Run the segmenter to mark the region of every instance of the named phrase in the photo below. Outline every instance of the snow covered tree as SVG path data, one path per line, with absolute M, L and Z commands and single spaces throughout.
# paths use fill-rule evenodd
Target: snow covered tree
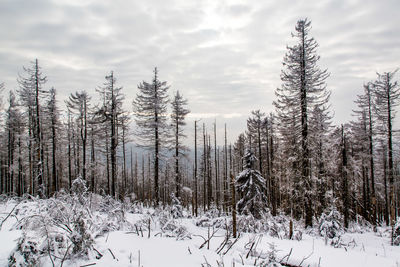
M 181 186 L 182 188 L 181 180 L 181 176 L 179 163 L 179 159 L 184 153 L 187 148 L 182 144 L 182 139 L 186 137 L 183 127 L 186 125 L 185 118 L 190 111 L 186 108 L 187 104 L 187 99 L 184 99 L 182 95 L 177 91 L 171 103 L 172 109 L 171 118 L 172 122 L 171 125 L 173 128 L 174 133 L 174 137 L 173 144 L 175 152 L 175 178 L 176 188 L 175 197 L 180 198 L 181 194 Z
M 378 77 L 373 85 L 376 96 L 376 109 L 378 117 L 382 124 L 382 128 L 386 135 L 388 155 L 388 169 L 389 191 L 390 222 L 391 226 L 394 226 L 396 222 L 395 211 L 394 186 L 394 171 L 393 148 L 393 122 L 395 114 L 395 108 L 399 105 L 400 93 L 400 88 L 397 82 L 393 80 L 397 70 L 392 72 L 386 72 L 382 74 L 377 73 Z M 393 237 L 392 242 L 393 244 Z
M 236 177 L 236 189 L 239 194 L 240 198 L 237 204 L 237 212 L 244 214 L 252 214 L 256 218 L 261 218 L 262 214 L 266 209 L 267 198 L 265 194 L 266 187 L 265 186 L 265 180 L 259 171 L 255 169 L 255 164 L 257 159 L 252 151 L 248 150 L 243 158 L 244 163 L 243 166 L 244 170 Z
M 294 187 L 302 190 L 298 193 L 304 197 L 305 226 L 312 226 L 313 207 L 312 198 L 312 185 L 310 159 L 311 158 L 310 151 L 309 137 L 310 133 L 309 124 L 309 117 L 310 113 L 315 106 L 324 106 L 328 102 L 330 93 L 326 88 L 325 81 L 330 74 L 325 70 L 321 70 L 317 64 L 320 58 L 316 52 L 318 45 L 314 38 L 309 36 L 309 32 L 311 28 L 311 22 L 306 19 L 302 19 L 297 22 L 295 29 L 295 33 L 291 33 L 298 41 L 297 45 L 287 47 L 288 50 L 284 58 L 283 63 L 284 68 L 281 73 L 282 87 L 276 89 L 277 100 L 274 102 L 281 127 L 280 131 L 283 136 L 287 136 L 292 138 L 286 138 L 287 142 L 294 140 L 292 147 L 294 147 L 296 160 L 293 166 L 294 177 L 298 177 Z M 298 175 L 297 173 L 297 167 L 299 170 Z
M 317 201 L 315 206 L 317 214 L 321 214 L 323 210 L 327 207 L 326 199 L 326 195 L 328 184 L 328 173 L 330 157 L 329 150 L 330 142 L 329 134 L 331 131 L 331 116 L 327 110 L 327 108 L 322 106 L 315 106 L 313 110 L 311 111 L 310 124 L 310 145 L 312 164 L 313 177 L 315 178 L 316 189 L 318 193 Z
M 160 151 L 163 145 L 168 139 L 168 132 L 169 128 L 167 122 L 167 113 L 168 95 L 167 95 L 169 87 L 165 81 L 161 82 L 158 78 L 158 71 L 156 67 L 154 70 L 154 77 L 151 84 L 144 81 L 138 86 L 139 92 L 133 102 L 133 110 L 137 127 L 136 136 L 143 146 L 150 149 L 154 149 L 154 193 L 156 206 L 159 202 L 159 179 Z

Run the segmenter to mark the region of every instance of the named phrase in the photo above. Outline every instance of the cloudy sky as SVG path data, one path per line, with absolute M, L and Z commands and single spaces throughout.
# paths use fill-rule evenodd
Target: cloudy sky
M 280 72 L 287 45 L 293 45 L 291 34 L 298 19 L 308 17 L 312 22 L 311 35 L 319 42 L 320 66 L 328 69 L 332 76 L 327 80 L 328 88 L 332 91 L 331 104 L 335 114 L 334 123 L 341 123 L 350 120 L 355 96 L 361 92 L 363 83 L 375 79 L 377 72 L 391 71 L 400 66 L 400 0 L 334 0 L 302 1 L 236 0 L 232 1 L 200 0 L 112 0 L 0 0 L 0 80 L 5 83 L 7 89 L 17 89 L 16 76 L 37 57 L 48 79 L 47 87 L 54 86 L 58 91 L 61 107 L 65 98 L 73 91 L 85 89 L 96 99 L 95 88 L 103 83 L 105 75 L 113 70 L 126 95 L 126 107 L 130 109 L 132 100 L 141 81 L 151 79 L 153 67 L 158 66 L 161 80 L 168 81 L 172 91 L 179 90 L 190 101 L 191 119 L 201 118 L 208 123 L 215 119 L 220 126 L 227 122 L 231 140 L 245 129 L 246 119 L 252 110 L 260 109 L 265 112 L 273 111 L 274 89 L 280 86 Z

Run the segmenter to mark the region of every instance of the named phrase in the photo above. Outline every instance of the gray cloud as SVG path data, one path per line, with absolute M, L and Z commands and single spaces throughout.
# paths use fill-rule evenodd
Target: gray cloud
M 389 71 L 399 67 L 400 43 L 398 11 L 400 7 L 400 2 L 388 0 L 379 1 L 365 0 L 277 1 L 186 1 L 182 0 L 166 1 L 153 0 L 145 1 L 101 1 L 2 0 L 0 12 L 0 78 L 9 90 L 17 88 L 16 77 L 29 62 L 37 57 L 49 79 L 48 86 L 54 86 L 59 90 L 60 102 L 72 92 L 85 89 L 96 99 L 94 89 L 103 83 L 104 77 L 110 70 L 114 70 L 119 84 L 123 86 L 126 96 L 126 107 L 130 109 L 130 103 L 136 93 L 138 82 L 151 79 L 153 66 L 159 66 L 161 79 L 169 81 L 172 91 L 179 90 L 189 101 L 193 116 L 204 117 L 205 122 L 212 122 L 215 116 L 219 124 L 228 123 L 229 135 L 232 139 L 244 130 L 246 118 L 251 110 L 258 109 L 268 112 L 273 110 L 274 89 L 280 86 L 281 61 L 286 51 L 286 45 L 294 43 L 290 35 L 298 19 L 305 17 L 312 19 L 312 34 L 320 45 L 318 52 L 321 56 L 320 66 L 332 72 L 327 85 L 332 91 L 331 103 L 336 115 L 334 120 L 339 123 L 351 119 L 354 97 L 361 92 L 363 83 L 375 78 L 375 72 Z

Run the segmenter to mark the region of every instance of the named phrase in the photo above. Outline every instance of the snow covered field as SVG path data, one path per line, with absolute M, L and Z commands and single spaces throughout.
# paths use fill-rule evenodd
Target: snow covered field
M 46 200 L 32 199 L 11 199 L 3 198 L 0 202 L 0 222 L 2 222 L 0 234 L 0 266 L 26 266 L 30 264 L 36 266 L 175 266 L 281 266 L 323 266 L 400 266 L 400 247 L 390 246 L 389 229 L 380 227 L 376 233 L 368 227 L 353 225 L 348 232 L 332 239 L 323 237 L 319 234 L 317 226 L 310 230 L 304 230 L 299 222 L 295 222 L 295 237 L 301 240 L 288 240 L 286 232 L 289 226 L 284 215 L 267 222 L 256 222 L 251 218 L 239 217 L 238 226 L 240 230 L 265 229 L 253 232 L 240 232 L 238 239 L 227 235 L 226 227 L 230 230 L 231 217 L 217 216 L 215 209 L 194 219 L 179 206 L 168 207 L 164 209 L 143 208 L 139 205 L 118 202 L 111 199 L 93 195 L 82 198 L 63 196 Z

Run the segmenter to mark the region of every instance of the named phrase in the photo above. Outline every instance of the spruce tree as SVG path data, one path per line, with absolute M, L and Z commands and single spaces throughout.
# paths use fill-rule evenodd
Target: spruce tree
M 180 198 L 181 196 L 181 190 L 182 186 L 180 168 L 179 163 L 179 159 L 184 153 L 188 148 L 182 144 L 182 139 L 186 137 L 183 127 L 186 125 L 185 119 L 186 115 L 190 112 L 187 108 L 187 100 L 183 98 L 183 96 L 177 91 L 171 103 L 172 108 L 171 119 L 172 121 L 171 126 L 173 129 L 174 134 L 173 139 L 173 144 L 175 152 L 175 180 L 176 188 L 175 197 Z
M 251 150 L 248 150 L 245 154 L 243 158 L 243 170 L 236 178 L 236 189 L 239 194 L 240 198 L 237 204 L 237 211 L 242 214 L 252 214 L 256 218 L 261 218 L 266 209 L 267 198 L 265 194 L 266 187 L 265 186 L 265 180 L 259 171 L 255 169 L 255 165 L 257 158 Z
M 289 142 L 294 141 L 291 145 L 295 151 L 293 157 L 297 158 L 293 165 L 293 176 L 299 178 L 294 181 L 296 190 L 304 201 L 305 221 L 305 226 L 312 226 L 313 206 L 313 202 L 310 144 L 309 140 L 310 136 L 309 117 L 312 110 L 315 106 L 324 106 L 328 101 L 330 93 L 326 88 L 325 81 L 330 74 L 325 70 L 321 70 L 317 64 L 320 58 L 317 54 L 316 50 L 318 45 L 314 38 L 309 35 L 311 27 L 311 22 L 306 19 L 301 19 L 296 24 L 295 31 L 291 36 L 297 39 L 297 44 L 287 47 L 288 50 L 283 61 L 283 69 L 281 73 L 282 86 L 276 90 L 277 100 L 273 103 L 276 107 L 281 126 L 280 130 L 282 135 L 290 138 L 284 138 Z
M 159 175 L 161 150 L 168 138 L 167 109 L 168 99 L 168 95 L 167 95 L 169 87 L 165 81 L 161 82 L 158 77 L 158 71 L 155 67 L 153 81 L 150 83 L 144 81 L 138 86 L 139 92 L 133 102 L 133 108 L 137 130 L 135 134 L 143 147 L 154 150 L 154 163 L 153 167 L 154 171 L 154 184 L 155 204 L 158 205 L 159 201 Z

